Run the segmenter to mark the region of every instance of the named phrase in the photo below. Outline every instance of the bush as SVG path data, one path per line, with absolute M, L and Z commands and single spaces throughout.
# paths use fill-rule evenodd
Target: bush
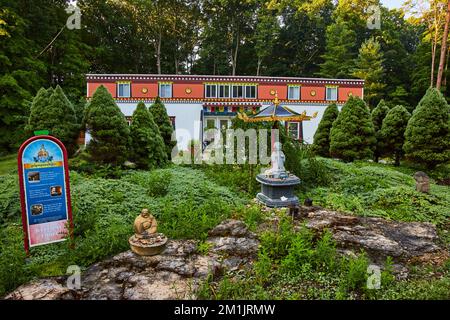
M 379 158 L 381 156 L 382 156 L 383 147 L 382 140 L 380 133 L 383 121 L 388 113 L 390 109 L 389 108 L 386 104 L 384 100 L 381 100 L 377 106 L 377 107 L 373 109 L 371 114 L 373 125 L 374 123 L 374 128 L 375 134 L 377 141 L 374 151 L 374 158 L 377 163 Z
M 436 88 L 430 88 L 420 102 L 414 111 L 405 131 L 405 143 L 403 148 L 405 152 L 406 157 L 412 161 L 425 165 L 431 170 L 439 164 L 449 163 L 450 159 L 450 108 L 442 94 Z
M 353 161 L 359 159 L 368 159 L 373 157 L 373 148 L 376 142 L 374 128 L 367 105 L 360 98 L 351 96 L 342 109 L 338 117 L 332 126 L 330 140 L 330 152 L 332 156 L 347 161 Z
M 383 155 L 393 156 L 395 160 L 395 165 L 398 166 L 400 165 L 400 160 L 403 155 L 404 134 L 409 120 L 411 116 L 409 112 L 402 106 L 397 106 L 391 109 L 383 121 L 381 129 L 379 133 L 379 138 L 382 141 L 378 141 L 378 145 L 383 147 Z
M 155 123 L 151 114 L 148 110 L 143 102 L 139 102 L 136 109 L 133 114 L 132 122 L 130 130 L 132 159 L 136 164 L 138 168 L 147 169 L 161 167 L 167 163 L 167 158 L 166 149 L 158 127 Z
M 74 108 L 72 104 L 68 99 L 59 85 L 54 90 L 50 88 L 47 90 L 41 88 L 33 100 L 31 107 L 30 115 L 25 130 L 32 136 L 33 132 L 39 130 L 49 130 L 50 134 L 63 142 L 68 151 L 69 155 L 73 154 L 76 150 L 76 141 L 79 131 L 79 126 Z
M 92 138 L 89 142 L 86 149 L 94 162 L 101 164 L 122 165 L 127 158 L 128 153 L 127 149 L 129 145 L 129 129 L 124 117 L 111 95 L 104 86 L 100 86 L 95 92 L 90 103 L 85 110 L 85 118 L 86 128 L 89 132 Z
M 334 103 L 327 107 L 317 129 L 316 133 L 314 135 L 314 139 L 313 150 L 317 155 L 325 157 L 330 157 L 330 133 L 333 123 L 338 116 L 339 112 L 337 105 Z
M 155 122 L 158 127 L 164 142 L 168 159 L 171 159 L 172 150 L 176 145 L 176 141 L 172 141 L 172 137 L 173 129 L 172 124 L 168 115 L 165 107 L 158 96 L 155 100 L 154 104 L 150 106 L 149 110 L 152 115 Z

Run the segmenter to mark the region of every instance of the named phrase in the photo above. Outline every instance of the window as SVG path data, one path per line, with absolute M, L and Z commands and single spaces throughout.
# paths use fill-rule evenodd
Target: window
M 256 86 L 252 85 L 245 87 L 245 96 L 246 98 L 255 99 L 256 97 Z
M 327 87 L 326 90 L 326 100 L 329 101 L 337 101 L 338 97 L 338 88 L 336 87 Z
M 230 96 L 230 86 L 228 85 L 219 85 L 219 98 L 229 98 Z
M 129 97 L 131 96 L 130 87 L 130 83 L 128 82 L 126 83 L 118 83 L 117 86 L 117 96 L 120 97 Z
M 299 100 L 300 98 L 300 86 L 289 86 L 288 89 L 288 99 L 291 100 Z
M 216 98 L 217 96 L 217 86 L 215 85 L 207 84 L 205 88 L 206 88 L 205 97 L 208 98 Z
M 233 98 L 243 98 L 244 96 L 243 90 L 244 92 L 244 90 L 242 85 L 233 85 Z
M 160 83 L 159 86 L 159 96 L 162 98 L 172 98 L 172 84 L 168 83 Z
M 288 122 L 288 132 L 289 134 L 293 139 L 300 140 L 300 122 Z

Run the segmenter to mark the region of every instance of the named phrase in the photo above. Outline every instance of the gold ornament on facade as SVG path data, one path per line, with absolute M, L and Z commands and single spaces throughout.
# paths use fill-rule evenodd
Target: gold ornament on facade
M 315 90 L 312 90 L 310 93 L 310 95 L 314 97 L 315 95 L 316 97 L 316 93 L 317 94 Z
M 145 88 L 142 88 L 141 92 L 145 94 L 148 92 L 148 89 L 144 87 Z
M 185 91 L 186 94 L 188 94 L 192 93 L 192 89 L 190 88 L 186 88 Z

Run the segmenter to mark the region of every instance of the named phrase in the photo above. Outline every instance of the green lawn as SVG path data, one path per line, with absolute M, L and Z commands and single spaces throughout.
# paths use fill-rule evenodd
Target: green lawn
M 10 173 L 16 169 L 17 167 L 17 155 L 13 154 L 14 155 L 3 156 L 5 157 L 0 157 L 0 175 L 4 175 L 5 174 Z

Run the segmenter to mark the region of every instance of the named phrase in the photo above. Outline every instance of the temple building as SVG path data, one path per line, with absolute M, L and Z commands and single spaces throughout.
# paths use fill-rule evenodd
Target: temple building
M 143 101 L 148 107 L 152 104 L 156 96 L 160 97 L 166 108 L 177 136 L 179 149 L 187 149 L 188 142 L 186 138 L 186 132 L 190 136 L 189 140 L 202 141 L 204 136 L 204 131 L 211 128 L 224 129 L 230 127 L 232 118 L 236 116 L 237 112 L 248 111 L 257 112 L 272 104 L 276 94 L 281 104 L 299 113 L 313 114 L 317 112 L 317 117 L 310 121 L 286 123 L 286 127 L 295 138 L 309 143 L 313 143 L 313 137 L 326 107 L 331 103 L 335 103 L 340 107 L 346 102 L 351 95 L 363 97 L 364 91 L 364 81 L 355 79 L 329 79 L 285 77 L 239 76 L 185 75 L 121 74 L 87 74 L 87 99 L 91 98 L 97 88 L 101 85 L 106 86 L 130 124 L 132 120 L 131 117 L 139 101 Z M 86 143 L 90 138 L 87 132 Z

